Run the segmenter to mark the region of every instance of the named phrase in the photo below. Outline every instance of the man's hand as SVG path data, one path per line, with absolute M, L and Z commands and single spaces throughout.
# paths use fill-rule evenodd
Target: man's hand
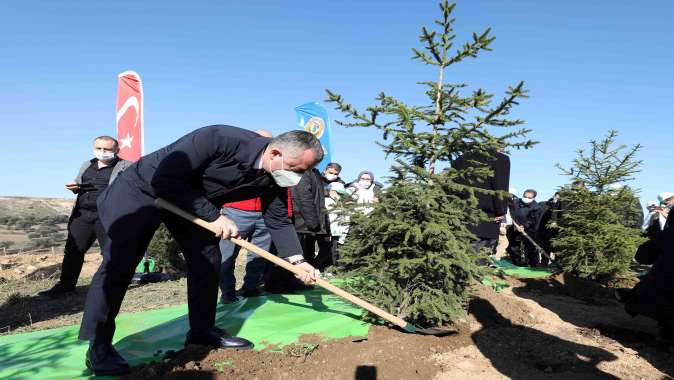
M 504 215 L 500 216 L 498 216 L 494 218 L 494 220 L 495 222 L 500 224 L 501 223 L 505 220 L 506 216 Z
M 66 189 L 70 190 L 71 191 L 74 193 L 76 193 L 80 188 L 79 184 L 78 184 L 75 182 L 70 182 L 65 184 Z
M 223 240 L 227 240 L 231 238 L 239 238 L 239 233 L 238 228 L 234 222 L 228 218 L 221 214 L 211 225 L 215 226 L 218 232 L 215 233 L 216 236 L 222 238 Z
M 311 284 L 315 283 L 316 277 L 318 272 L 313 266 L 306 262 L 301 262 L 303 263 L 295 264 L 295 267 L 304 271 L 305 273 L 301 275 L 296 275 L 294 276 L 303 282 L 303 283 L 307 284 Z

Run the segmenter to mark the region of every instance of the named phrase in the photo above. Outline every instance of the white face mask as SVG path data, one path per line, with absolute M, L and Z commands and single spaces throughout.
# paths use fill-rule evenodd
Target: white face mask
M 372 181 L 366 180 L 359 180 L 358 183 L 361 188 L 366 189 L 370 187 L 372 183 Z
M 337 175 L 329 173 L 326 173 L 324 176 L 326 180 L 331 181 L 335 181 L 337 179 Z
M 295 186 L 300 182 L 302 175 L 298 173 L 284 169 L 283 155 L 281 157 L 282 167 L 283 168 L 272 172 L 271 165 L 271 158 L 269 161 L 269 168 L 272 176 L 277 185 L 281 187 L 291 187 Z
M 533 202 L 535 200 L 531 198 L 521 198 L 522 202 L 526 204 L 529 204 Z
M 94 157 L 98 159 L 99 161 L 108 162 L 114 160 L 116 156 L 117 155 L 113 152 L 106 151 L 94 149 L 93 152 Z

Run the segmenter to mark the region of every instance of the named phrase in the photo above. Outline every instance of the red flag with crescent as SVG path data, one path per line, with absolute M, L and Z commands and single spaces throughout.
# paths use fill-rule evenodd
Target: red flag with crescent
M 143 134 L 143 98 L 142 83 L 139 75 L 133 71 L 127 71 L 118 75 L 118 88 L 116 106 L 116 125 L 120 151 L 118 157 L 134 162 L 138 160 L 143 154 L 144 135 Z

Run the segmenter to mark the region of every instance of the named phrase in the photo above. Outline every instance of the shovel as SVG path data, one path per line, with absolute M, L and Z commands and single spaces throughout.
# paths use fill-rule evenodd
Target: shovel
M 535 241 L 528 235 L 524 229 L 524 227 L 518 224 L 513 220 L 513 225 L 517 230 L 519 232 L 523 234 L 523 236 L 531 242 L 540 254 L 544 255 L 549 261 L 549 263 L 552 263 L 553 261 L 550 255 Z
M 397 326 L 405 332 L 439 336 L 453 334 L 453 331 L 437 328 L 419 328 L 349 293 L 318 277 L 314 283 L 334 294 L 350 302 L 359 306 Z M 305 271 L 286 261 L 256 246 L 245 240 L 237 238 L 231 238 L 230 241 L 247 250 L 254 253 L 271 262 L 297 275 L 303 275 Z M 215 233 L 219 231 L 210 223 L 193 215 L 192 215 L 163 199 L 159 198 L 154 203 L 159 207 L 175 214 L 191 222 Z

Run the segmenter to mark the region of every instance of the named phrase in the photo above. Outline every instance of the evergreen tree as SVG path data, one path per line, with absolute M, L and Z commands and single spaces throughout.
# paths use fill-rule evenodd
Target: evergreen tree
M 524 121 L 507 117 L 512 109 L 527 94 L 522 82 L 508 89 L 503 99 L 494 103 L 493 95 L 482 89 L 469 90 L 466 83 L 447 83 L 445 77 L 447 68 L 489 50 L 494 39 L 489 29 L 479 34 L 473 34 L 472 39 L 455 50 L 452 12 L 455 6 L 445 1 L 440 4 L 442 19 L 435 21 L 440 30 L 422 29 L 420 38 L 424 49 L 412 49 L 414 59 L 438 69 L 437 80 L 420 82 L 429 101 L 426 105 L 409 105 L 381 92 L 377 98 L 378 103 L 361 113 L 336 93 L 327 89 L 328 101 L 333 102 L 348 120 L 336 123 L 349 127 L 373 127 L 383 132 L 383 142 L 378 142 L 386 154 L 395 158 L 390 185 L 369 215 L 357 212 L 351 215 L 351 226 L 346 243 L 340 253 L 340 263 L 351 279 L 348 284 L 350 290 L 383 308 L 418 325 L 431 326 L 453 321 L 465 315 L 465 306 L 469 298 L 469 284 L 481 270 L 476 264 L 478 254 L 471 244 L 477 240 L 466 227 L 487 218 L 477 207 L 476 192 L 481 191 L 494 195 L 504 195 L 460 184 L 460 180 L 493 175 L 487 165 L 477 160 L 474 167 L 464 170 L 456 170 L 450 166 L 459 156 L 490 158 L 496 150 L 531 147 L 535 142 L 521 139 L 531 130 L 522 129 L 496 134 L 494 130 L 519 126 Z
M 630 148 L 616 144 L 617 131 L 612 130 L 600 141 L 592 140 L 590 151 L 578 150 L 570 168 L 566 169 L 557 165 L 564 174 L 584 183 L 585 187 L 574 187 L 562 189 L 561 197 L 568 206 L 558 224 L 559 230 L 552 243 L 564 271 L 606 283 L 627 273 L 637 248 L 643 241 L 640 228 L 641 210 L 634 190 L 626 186 L 613 186 L 633 179 L 641 165 L 641 161 L 636 159 L 636 155 L 641 148 L 638 144 Z
M 186 273 L 187 269 L 186 264 L 180 253 L 180 247 L 176 240 L 171 235 L 167 227 L 162 223 L 155 233 L 149 245 L 147 250 L 150 256 L 154 258 L 157 265 L 163 268 L 180 273 Z

